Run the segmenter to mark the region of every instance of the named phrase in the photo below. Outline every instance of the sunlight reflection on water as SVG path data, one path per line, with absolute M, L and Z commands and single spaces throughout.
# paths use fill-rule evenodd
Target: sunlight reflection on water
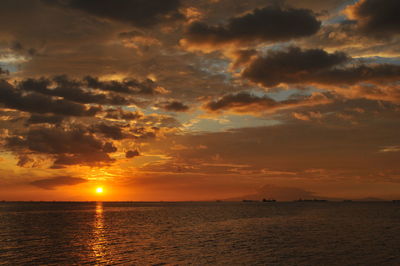
M 105 234 L 104 226 L 103 203 L 101 202 L 97 202 L 96 205 L 95 214 L 95 218 L 93 232 L 93 239 L 91 245 L 97 261 L 101 262 L 105 262 L 103 261 L 106 255 L 106 242 L 107 240 Z

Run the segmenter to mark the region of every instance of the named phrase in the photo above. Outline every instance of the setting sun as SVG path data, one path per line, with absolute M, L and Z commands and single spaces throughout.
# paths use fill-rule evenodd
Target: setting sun
M 102 187 L 97 187 L 96 189 L 96 193 L 99 194 L 103 193 L 103 191 L 104 191 Z

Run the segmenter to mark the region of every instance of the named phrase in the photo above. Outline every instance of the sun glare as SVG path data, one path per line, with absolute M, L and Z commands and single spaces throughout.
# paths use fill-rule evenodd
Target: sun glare
M 97 187 L 96 189 L 96 193 L 99 194 L 103 193 L 103 191 L 104 191 L 102 187 Z

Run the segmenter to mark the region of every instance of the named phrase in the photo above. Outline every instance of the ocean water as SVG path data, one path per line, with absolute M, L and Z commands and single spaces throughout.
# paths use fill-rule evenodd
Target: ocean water
M 216 202 L 202 203 L 198 202 L 176 203 L 113 203 L 109 202 L 87 203 L 35 203 L 0 203 L 0 265 L 7 265 L 170 265 L 368 265 L 400 265 L 400 205 L 389 202 L 364 203 L 344 202 L 241 203 Z

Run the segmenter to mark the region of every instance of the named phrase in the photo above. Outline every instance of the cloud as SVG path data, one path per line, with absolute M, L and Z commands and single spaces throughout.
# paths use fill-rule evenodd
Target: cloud
M 67 100 L 61 99 L 54 99 L 48 96 L 43 95 L 35 93 L 24 93 L 4 80 L 0 80 L 0 103 L 9 108 L 15 109 L 28 112 L 44 114 L 49 113 L 60 115 L 69 116 L 94 116 L 100 109 L 96 107 L 91 107 L 89 108 L 84 105 L 72 102 Z
M 105 163 L 109 163 L 115 161 L 108 154 L 116 151 L 116 148 L 112 144 L 105 142 L 86 132 L 81 128 L 64 129 L 60 128 L 54 128 L 41 127 L 37 128 L 31 128 L 25 135 L 19 136 L 11 136 L 6 139 L 6 147 L 10 150 L 18 154 L 23 153 L 32 153 L 49 155 L 50 157 L 54 159 L 54 166 L 77 164 L 89 165 Z
M 253 49 L 243 49 L 239 50 L 236 50 L 227 55 L 233 59 L 233 63 L 231 65 L 231 69 L 234 70 L 245 65 L 250 62 L 254 59 L 259 55 L 257 51 Z
M 400 66 L 391 64 L 379 64 L 377 65 L 363 65 L 351 67 L 343 68 L 336 68 L 326 71 L 322 71 L 310 76 L 310 82 L 313 82 L 323 84 L 331 84 L 335 82 L 337 85 L 350 84 L 355 84 L 363 82 L 378 83 L 395 82 L 399 80 L 400 76 Z
M 134 79 L 127 79 L 123 81 L 112 80 L 108 81 L 99 81 L 99 79 L 94 77 L 88 76 L 81 80 L 77 79 L 72 79 L 65 75 L 60 75 L 49 78 L 32 79 L 32 78 L 25 79 L 17 83 L 16 88 L 24 91 L 40 93 L 41 94 L 51 96 L 62 97 L 66 100 L 79 103 L 89 103 L 113 105 L 129 105 L 135 103 L 135 100 L 125 94 L 148 95 L 158 94 L 165 91 L 154 82 L 148 79 L 142 82 Z M 97 91 L 99 90 L 106 91 L 107 93 Z
M 380 148 L 380 152 L 400 152 L 400 146 L 387 146 L 385 148 L 384 146 L 381 150 Z
M 121 93 L 132 94 L 137 94 L 150 95 L 159 93 L 163 93 L 165 89 L 159 87 L 153 80 L 147 79 L 142 82 L 134 79 L 127 79 L 123 81 L 118 81 L 114 80 L 110 81 L 101 81 L 97 78 L 88 76 L 83 79 L 86 83 L 86 86 L 90 88 Z
M 183 15 L 179 11 L 181 4 L 179 0 L 154 0 L 150 1 L 144 0 L 115 0 L 111 1 L 105 0 L 69 0 L 65 1 L 59 0 L 54 1 L 52 0 L 42 0 L 49 4 L 77 9 L 98 17 L 131 24 L 138 27 L 148 27 L 153 26 L 162 22 L 174 21 L 183 18 Z
M 247 113 L 254 114 L 258 115 L 267 112 L 273 112 L 280 109 L 285 109 L 294 108 L 302 106 L 311 106 L 321 104 L 325 104 L 330 102 L 329 96 L 321 93 L 313 93 L 311 96 L 294 98 L 281 101 L 277 101 L 267 96 L 259 96 L 246 92 L 240 92 L 236 94 L 229 94 L 222 97 L 217 100 L 208 102 L 203 108 L 212 112 L 221 111 L 231 111 L 237 113 Z
M 135 31 L 123 32 L 119 33 L 118 36 L 122 42 L 125 48 L 126 47 L 136 49 L 136 50 L 139 54 L 148 53 L 151 46 L 154 46 L 161 47 L 162 43 L 157 38 L 146 35 L 144 33 L 133 30 Z
M 87 180 L 86 179 L 73 177 L 67 176 L 57 176 L 59 177 L 55 177 L 46 179 L 37 180 L 30 183 L 32 185 L 43 189 L 50 190 L 56 189 L 57 187 L 64 186 L 71 186 L 87 182 Z
M 23 80 L 18 84 L 18 88 L 25 91 L 31 91 L 43 94 L 45 95 L 62 97 L 67 100 L 80 103 L 95 103 L 99 104 L 122 105 L 126 105 L 132 102 L 127 99 L 119 95 L 115 94 L 107 94 L 95 93 L 93 89 L 87 86 L 82 82 L 77 80 L 73 80 L 64 75 L 65 76 L 56 76 L 51 79 L 44 78 L 36 79 L 31 78 Z
M 400 2 L 396 0 L 361 0 L 356 3 L 347 7 L 344 12 L 347 14 L 350 19 L 356 20 L 359 28 L 364 34 L 372 34 L 376 36 L 384 36 L 389 37 L 394 36 L 400 34 L 399 27 L 400 29 L 400 17 L 398 14 L 398 10 L 400 10 Z
M 159 129 L 155 127 L 150 128 L 148 127 L 137 127 L 131 130 L 132 134 L 132 138 L 136 139 L 137 140 L 153 139 L 156 138 L 157 132 Z
M 143 116 L 144 115 L 137 111 L 136 112 L 126 111 L 120 108 L 116 109 L 110 109 L 106 110 L 106 114 L 105 118 L 113 119 L 118 120 L 124 120 L 128 121 L 133 120 L 137 120 L 143 117 Z
M 270 42 L 287 41 L 296 38 L 308 36 L 315 34 L 320 29 L 320 23 L 316 18 L 312 11 L 307 9 L 299 9 L 291 8 L 283 9 L 279 7 L 271 6 L 260 9 L 256 9 L 252 12 L 238 17 L 231 18 L 226 25 L 221 25 L 211 26 L 201 22 L 195 22 L 190 24 L 185 34 L 185 38 L 181 41 L 183 45 L 197 47 L 204 46 L 208 48 L 216 48 L 228 45 L 237 45 L 248 44 L 254 42 Z
M 103 134 L 106 138 L 110 138 L 116 140 L 120 140 L 124 138 L 123 132 L 122 132 L 121 128 L 117 125 L 108 125 L 103 123 L 93 126 L 90 130 L 93 132 L 97 132 Z
M 339 52 L 330 54 L 320 49 L 315 49 L 303 50 L 297 47 L 291 47 L 286 50 L 271 51 L 264 57 L 259 57 L 253 61 L 251 63 L 243 72 L 243 77 L 247 78 L 255 82 L 260 83 L 266 86 L 274 86 L 283 83 L 300 83 L 303 77 L 322 70 L 329 69 L 332 67 L 350 60 L 345 54 Z
M 8 70 L 4 70 L 4 69 L 0 67 L 0 76 L 5 75 L 9 75 L 9 71 Z
M 189 110 L 189 107 L 183 103 L 178 101 L 168 101 L 170 102 L 166 102 L 161 105 L 162 108 L 167 111 L 181 112 L 185 112 Z
M 54 124 L 59 125 L 57 124 L 61 124 L 65 117 L 61 116 L 54 116 L 38 115 L 34 114 L 30 116 L 26 123 L 29 125 L 30 124 L 41 124 L 45 123 L 50 124 Z
M 295 118 L 299 120 L 306 121 L 310 121 L 314 119 L 320 119 L 322 118 L 322 114 L 319 112 L 311 112 L 313 111 L 306 113 L 293 112 L 292 115 Z
M 139 151 L 137 150 L 130 150 L 128 151 L 127 151 L 125 155 L 127 159 L 128 158 L 132 158 L 140 155 Z
M 321 49 L 311 49 L 303 50 L 297 47 L 291 47 L 285 50 L 271 51 L 265 56 L 255 59 L 243 70 L 242 76 L 256 83 L 269 87 L 275 86 L 281 83 L 292 84 L 307 84 L 307 83 L 339 86 L 345 84 L 355 84 L 361 82 L 394 82 L 398 80 L 400 76 L 400 65 L 384 64 L 368 65 L 360 64 L 353 66 L 345 66 L 345 63 L 352 62 L 350 57 L 341 52 L 329 53 Z

